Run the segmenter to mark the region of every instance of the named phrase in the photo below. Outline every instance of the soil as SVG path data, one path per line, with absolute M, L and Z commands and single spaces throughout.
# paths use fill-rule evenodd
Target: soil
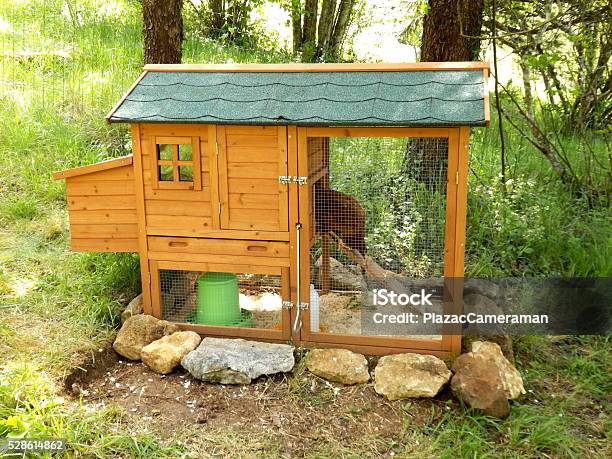
M 169 375 L 160 375 L 153 372 L 140 362 L 127 361 L 116 354 L 109 343 L 91 356 L 65 380 L 65 390 L 75 398 L 81 398 L 83 403 L 93 409 L 109 405 L 117 406 L 163 433 L 174 434 L 180 430 L 192 428 L 212 429 L 216 428 L 261 429 L 276 431 L 286 439 L 299 439 L 286 445 L 285 453 L 298 454 L 322 439 L 321 435 L 329 436 L 330 442 L 340 438 L 344 444 L 362 439 L 364 432 L 371 432 L 377 436 L 396 438 L 402 430 L 407 415 L 413 423 L 421 426 L 431 421 L 432 404 L 442 404 L 449 398 L 444 394 L 435 401 L 429 400 L 390 403 L 375 393 L 372 384 L 349 386 L 336 385 L 323 380 L 307 372 L 298 364 L 293 374 L 259 378 L 253 384 L 236 386 L 204 383 L 191 377 L 183 368 Z
M 320 305 L 320 323 L 321 331 L 332 333 L 361 334 L 361 294 L 342 294 L 331 292 L 319 297 Z

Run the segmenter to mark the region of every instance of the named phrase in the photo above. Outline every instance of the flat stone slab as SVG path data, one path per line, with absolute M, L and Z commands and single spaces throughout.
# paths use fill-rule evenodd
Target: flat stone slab
M 192 376 L 203 381 L 227 384 L 247 384 L 259 376 L 291 371 L 295 364 L 293 352 L 295 347 L 288 345 L 249 341 L 242 339 L 227 339 L 207 337 L 203 339 L 198 348 L 189 353 L 182 359 L 181 364 Z

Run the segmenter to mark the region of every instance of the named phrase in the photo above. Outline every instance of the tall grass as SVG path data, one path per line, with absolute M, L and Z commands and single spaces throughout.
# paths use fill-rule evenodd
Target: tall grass
M 466 275 L 477 276 L 610 276 L 612 272 L 612 213 L 609 207 L 602 206 L 591 208 L 586 198 L 578 198 L 562 185 L 541 153 L 516 131 L 507 128 L 505 132 L 507 144 L 507 183 L 503 185 L 500 178 L 501 166 L 497 120 L 494 116 L 488 129 L 474 130 L 470 145 L 470 165 L 466 246 Z M 609 154 L 607 144 L 601 139 L 594 142 L 597 153 L 604 160 Z M 580 151 L 576 146 L 577 138 L 567 137 L 563 139 L 566 151 Z

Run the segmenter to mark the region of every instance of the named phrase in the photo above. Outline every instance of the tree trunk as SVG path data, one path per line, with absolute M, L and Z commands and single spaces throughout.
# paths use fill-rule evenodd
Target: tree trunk
M 327 56 L 328 49 L 334 25 L 337 0 L 323 0 L 318 28 L 318 56 Z
M 421 47 L 421 62 L 470 61 L 477 58 L 480 50 L 480 39 L 471 37 L 477 37 L 481 34 L 482 19 L 484 8 L 484 0 L 428 0 L 429 8 L 424 20 Z M 402 169 L 402 174 L 415 179 L 430 189 L 437 189 L 441 183 L 439 178 L 443 171 L 443 160 L 447 154 L 448 147 L 447 143 L 434 139 L 411 139 L 406 146 L 406 152 Z
M 351 21 L 355 0 L 321 0 L 321 15 L 318 14 L 319 0 L 304 0 L 303 7 L 301 0 L 291 0 L 290 8 L 293 34 L 293 55 L 301 54 L 301 62 L 335 61 L 339 58 L 349 25 Z
M 342 44 L 344 41 L 345 35 L 349 24 L 354 3 L 354 0 L 341 0 L 338 13 L 331 40 L 330 55 L 335 58 L 339 56 Z
M 317 47 L 316 40 L 318 10 L 318 0 L 306 0 L 304 9 L 303 28 L 302 55 L 302 60 L 306 62 L 311 62 L 315 60 Z
M 429 9 L 424 18 L 420 60 L 424 62 L 465 61 L 475 60 L 480 50 L 480 41 L 477 37 L 481 34 L 482 19 L 484 7 L 484 0 L 429 0 Z
M 172 63 L 181 63 L 182 51 L 181 47 L 183 37 L 182 8 L 182 0 L 142 0 L 143 29 L 144 39 L 144 64 Z
M 291 0 L 291 17 L 292 21 L 293 41 L 293 54 L 296 55 L 301 51 L 303 40 L 302 23 L 301 0 Z
M 224 4 L 223 0 L 209 0 L 210 16 L 210 31 L 212 37 L 219 37 L 221 33 L 224 23 Z
M 535 110 L 533 102 L 533 92 L 531 82 L 531 73 L 530 68 L 528 64 L 524 55 L 521 55 L 520 60 L 520 66 L 522 73 L 523 84 L 524 94 L 524 99 L 526 107 L 526 111 L 532 120 L 535 120 Z

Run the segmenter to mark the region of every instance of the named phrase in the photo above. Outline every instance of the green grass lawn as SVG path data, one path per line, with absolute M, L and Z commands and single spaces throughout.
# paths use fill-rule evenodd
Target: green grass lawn
M 93 410 L 64 394 L 61 381 L 85 357 L 114 336 L 119 312 L 139 290 L 138 258 L 131 254 L 82 254 L 70 253 L 63 182 L 51 180 L 51 172 L 130 152 L 127 126 L 106 125 L 103 117 L 140 70 L 141 48 L 138 2 L 89 0 L 79 2 L 10 0 L 0 5 L 0 32 L 3 44 L 0 79 L 0 346 L 0 438 L 10 435 L 63 437 L 68 440 L 71 455 L 78 457 L 164 457 L 186 455 L 278 456 L 283 454 L 279 437 L 248 423 L 221 430 L 191 425 L 164 432 L 114 406 Z M 508 420 L 498 421 L 470 413 L 444 402 L 397 402 L 391 405 L 403 418 L 403 426 L 394 432 L 363 431 L 358 441 L 332 437 L 336 430 L 306 423 L 304 436 L 295 440 L 309 447 L 304 454 L 313 457 L 373 457 L 392 454 L 402 457 L 610 457 L 610 343 L 608 338 L 584 337 L 553 341 L 547 338 L 521 338 L 516 344 L 518 366 L 524 377 L 528 395 L 514 407 Z M 584 203 L 572 199 L 553 179 L 544 162 L 514 133 L 509 143 L 513 182 L 506 194 L 499 193 L 496 129 L 477 130 L 472 139 L 467 266 L 470 275 L 610 275 L 610 209 L 589 210 Z M 278 62 L 291 60 L 284 52 L 239 49 L 199 39 L 190 31 L 185 44 L 186 62 Z M 314 395 L 307 390 L 311 382 L 300 372 L 279 383 L 286 389 L 287 406 L 309 406 L 320 414 L 334 406 L 338 394 L 326 387 Z M 344 406 L 341 416 L 358 416 L 360 412 Z

